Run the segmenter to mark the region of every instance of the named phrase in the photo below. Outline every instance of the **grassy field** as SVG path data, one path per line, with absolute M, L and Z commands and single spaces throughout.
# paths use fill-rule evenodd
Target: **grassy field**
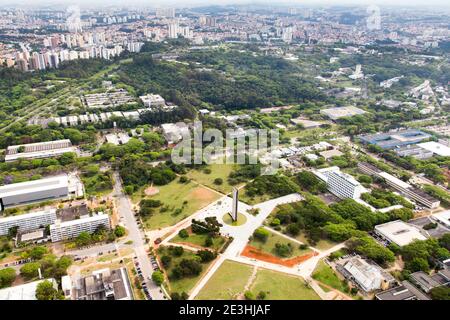
M 187 177 L 213 189 L 225 194 L 231 192 L 232 186 L 228 184 L 228 177 L 231 172 L 235 169 L 237 165 L 233 164 L 211 164 L 199 170 L 195 169 L 190 170 L 186 175 Z M 213 183 L 216 178 L 220 178 L 224 181 L 220 186 Z M 206 169 L 210 169 L 212 172 L 208 174 L 203 171 Z
M 338 278 L 333 269 L 321 260 L 317 265 L 312 275 L 312 278 L 340 291 L 346 293 L 348 293 L 348 287 L 345 282 Z
M 210 263 L 205 263 L 201 265 L 203 266 L 202 271 L 198 276 L 182 278 L 182 279 L 169 279 L 169 286 L 170 292 L 179 292 L 180 294 L 183 292 L 189 293 L 196 284 L 206 272 Z M 198 258 L 194 252 L 186 250 L 184 250 L 183 254 L 178 257 L 171 256 L 172 260 L 170 265 L 166 272 L 167 275 L 170 276 L 173 269 L 181 260 L 186 259 Z M 166 247 L 160 247 L 158 250 L 158 255 L 161 256 L 166 254 L 168 255 Z
M 288 244 L 290 243 L 293 249 L 290 256 L 284 258 L 290 258 L 303 255 L 311 252 L 311 248 L 303 249 L 299 248 L 300 244 L 272 232 L 270 232 L 270 235 L 265 243 L 258 240 L 254 239 L 248 244 L 257 248 L 263 252 L 271 254 L 277 256 L 275 249 L 275 245 L 278 243 L 283 244 Z
M 252 272 L 252 267 L 241 263 L 226 260 L 222 264 L 202 289 L 196 297 L 196 300 L 227 300 L 235 298 L 239 294 L 243 292 L 246 284 Z
M 145 228 L 154 229 L 173 225 L 187 217 L 214 201 L 218 199 L 220 195 L 193 182 L 181 184 L 177 179 L 164 186 L 158 186 L 159 193 L 148 198 L 156 200 L 160 200 L 168 210 L 164 212 L 160 212 L 160 208 L 155 210 L 154 214 L 144 219 Z M 181 210 L 181 212 L 177 212 L 177 208 Z
M 316 244 L 312 245 L 311 246 L 321 251 L 329 249 L 336 245 L 337 245 L 337 243 L 326 239 L 320 239 Z M 306 244 L 308 244 L 308 240 L 303 232 L 302 232 L 299 234 L 294 238 Z
M 178 235 L 176 235 L 172 240 L 171 238 L 170 242 L 175 243 L 182 243 L 193 244 L 194 246 L 198 246 L 215 250 L 219 251 L 223 246 L 225 244 L 226 240 L 224 237 L 220 236 L 212 239 L 214 243 L 209 247 L 204 246 L 205 242 L 209 235 L 205 234 L 198 234 L 192 233 L 188 229 L 189 234 L 189 238 L 182 238 Z
M 269 270 L 261 269 L 256 273 L 256 278 L 251 286 L 250 291 L 256 296 L 263 290 L 266 294 L 266 300 L 320 300 L 320 297 L 315 293 L 313 289 L 308 286 L 303 279 L 293 276 Z

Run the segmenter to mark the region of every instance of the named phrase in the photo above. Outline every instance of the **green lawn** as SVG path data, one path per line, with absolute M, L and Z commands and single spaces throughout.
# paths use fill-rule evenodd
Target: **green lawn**
M 321 260 L 317 265 L 312 275 L 312 278 L 340 291 L 348 294 L 348 287 L 345 282 L 338 278 L 333 269 Z
M 230 214 L 228 213 L 226 213 L 223 217 L 223 222 L 229 225 L 236 226 L 244 225 L 247 219 L 244 214 L 238 213 L 237 220 L 238 221 L 233 221 Z
M 250 291 L 256 296 L 262 291 L 266 292 L 266 300 L 320 300 L 320 298 L 313 289 L 308 286 L 302 278 L 289 275 L 270 270 L 260 269 L 257 273 L 256 278 L 251 287 Z
M 210 164 L 198 170 L 194 169 L 190 170 L 186 175 L 187 177 L 213 189 L 226 194 L 232 191 L 232 186 L 228 184 L 228 177 L 231 172 L 238 166 L 234 164 Z M 214 184 L 214 180 L 217 178 L 221 178 L 224 182 L 220 185 Z M 212 172 L 208 174 L 203 171 L 208 168 Z
M 149 229 L 155 229 L 173 225 L 218 199 L 220 195 L 199 185 L 194 182 L 185 183 L 183 184 L 178 182 L 178 178 L 165 186 L 158 186 L 159 193 L 149 198 L 161 201 L 163 204 L 161 208 L 156 209 L 153 215 L 145 218 L 144 221 L 145 227 Z M 166 212 L 160 212 L 162 207 L 168 208 Z M 177 208 L 181 210 L 181 212 L 177 212 Z
M 290 256 L 285 258 L 290 258 L 303 255 L 313 251 L 309 248 L 305 249 L 299 249 L 300 244 L 274 233 L 269 231 L 270 234 L 266 242 L 258 241 L 260 240 L 254 239 L 248 243 L 253 246 L 259 249 L 263 252 L 268 253 L 273 255 L 277 255 L 275 249 L 276 243 L 287 244 L 291 244 L 293 250 Z
M 329 249 L 338 244 L 338 243 L 325 239 L 321 239 L 315 244 L 310 246 L 312 246 L 312 247 L 322 251 L 325 250 Z M 304 243 L 308 244 L 308 240 L 303 232 L 302 232 L 299 234 L 294 238 Z
M 196 297 L 196 300 L 227 300 L 235 298 L 238 294 L 242 293 L 248 280 L 252 273 L 252 268 L 251 266 L 227 260 L 222 263 L 222 264 L 202 289 Z
M 211 262 L 202 264 L 202 272 L 198 276 L 182 278 L 182 279 L 169 279 L 169 284 L 170 292 L 179 292 L 180 294 L 183 292 L 189 293 L 196 284 L 206 272 Z M 171 264 L 166 272 L 167 276 L 170 276 L 173 269 L 181 260 L 186 259 L 198 258 L 194 252 L 188 250 L 184 250 L 184 253 L 179 257 L 170 256 L 172 257 Z M 160 257 L 165 254 L 169 255 L 165 247 L 160 247 L 158 250 L 158 254 Z
M 191 233 L 189 229 L 189 237 L 187 238 L 182 238 L 178 235 L 176 235 L 172 240 L 171 238 L 170 242 L 175 243 L 189 243 L 194 245 L 219 251 L 223 246 L 225 244 L 226 240 L 225 238 L 221 236 L 213 238 L 213 242 L 212 246 L 208 247 L 205 246 L 205 241 L 208 237 L 208 235 L 206 234 L 199 234 Z

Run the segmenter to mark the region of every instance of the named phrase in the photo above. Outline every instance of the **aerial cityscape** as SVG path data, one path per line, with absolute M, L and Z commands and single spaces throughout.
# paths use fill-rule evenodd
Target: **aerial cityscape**
M 450 300 L 450 5 L 443 1 L 417 3 L 314 1 L 253 2 L 237 1 L 194 1 L 109 3 L 81 1 L 77 4 L 62 1 L 19 3 L 0 1 L 0 300 L 195 300 L 273 301 L 281 300 Z

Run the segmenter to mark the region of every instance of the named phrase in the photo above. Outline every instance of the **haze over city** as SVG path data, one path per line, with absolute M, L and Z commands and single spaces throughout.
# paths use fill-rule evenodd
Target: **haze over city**
M 134 315 L 156 316 L 155 309 L 170 318 L 276 317 L 302 317 L 306 308 L 318 316 L 328 310 L 331 316 L 365 317 L 373 304 L 379 318 L 396 314 L 385 312 L 386 300 L 412 302 L 397 309 L 405 319 L 405 309 L 413 310 L 414 300 L 450 300 L 450 14 L 447 1 L 352 1 L 247 1 L 243 0 L 91 1 L 0 1 L 0 303 L 13 300 L 22 316 L 22 300 L 92 300 L 92 306 L 106 300 L 143 300 L 121 309 Z M 99 305 L 103 318 L 121 304 Z M 376 300 L 357 313 L 358 300 Z M 327 309 L 327 301 L 353 301 L 352 305 L 337 302 Z M 62 314 L 70 313 L 71 303 L 67 302 Z M 438 304 L 426 310 L 438 314 Z M 84 314 L 93 314 L 82 305 Z

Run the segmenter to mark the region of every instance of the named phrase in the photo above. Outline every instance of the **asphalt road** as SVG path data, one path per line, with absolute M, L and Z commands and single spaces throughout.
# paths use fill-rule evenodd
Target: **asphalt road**
M 151 297 L 155 300 L 162 300 L 166 298 L 161 291 L 160 287 L 155 285 L 151 280 L 151 276 L 154 271 L 151 264 L 150 259 L 146 250 L 148 246 L 145 242 L 144 232 L 139 227 L 128 196 L 123 191 L 122 182 L 118 173 L 116 172 L 114 176 L 115 183 L 112 195 L 117 199 L 117 207 L 121 223 L 128 229 L 128 236 L 124 239 L 117 243 L 104 244 L 67 252 L 69 254 L 76 257 L 84 257 L 97 256 L 102 253 L 105 254 L 114 251 L 123 246 L 130 247 L 130 245 L 126 245 L 125 243 L 131 240 L 132 242 L 131 246 L 132 246 L 135 252 L 136 259 L 139 264 L 141 270 Z

